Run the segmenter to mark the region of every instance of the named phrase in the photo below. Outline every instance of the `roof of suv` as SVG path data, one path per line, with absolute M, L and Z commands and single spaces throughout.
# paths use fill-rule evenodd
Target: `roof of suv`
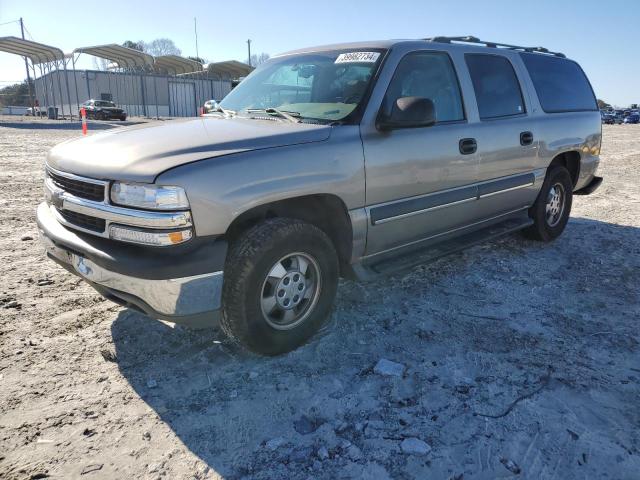
M 374 49 L 387 49 L 400 44 L 415 44 L 417 46 L 426 42 L 433 44 L 444 45 L 467 50 L 482 51 L 486 51 L 487 48 L 502 51 L 515 51 L 547 54 L 558 57 L 565 58 L 564 54 L 557 52 L 553 52 L 543 47 L 525 47 L 495 42 L 484 41 L 472 36 L 464 37 L 437 37 L 421 39 L 396 39 L 358 42 L 342 43 L 311 47 L 285 52 L 275 56 L 282 56 L 296 54 L 335 50 Z

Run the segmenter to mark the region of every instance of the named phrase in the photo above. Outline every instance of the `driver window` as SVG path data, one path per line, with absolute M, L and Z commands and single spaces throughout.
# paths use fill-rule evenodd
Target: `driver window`
M 389 112 L 393 104 L 398 98 L 412 96 L 427 98 L 434 102 L 437 123 L 465 120 L 460 90 L 455 71 L 449 56 L 445 53 L 437 52 L 415 52 L 407 55 L 402 59 L 397 68 L 386 94 L 384 104 L 385 111 Z

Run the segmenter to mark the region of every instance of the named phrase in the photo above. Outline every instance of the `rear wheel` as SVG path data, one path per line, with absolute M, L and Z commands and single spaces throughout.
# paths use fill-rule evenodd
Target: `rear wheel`
M 251 228 L 232 244 L 226 261 L 223 294 L 222 327 L 229 336 L 256 353 L 274 355 L 290 351 L 307 341 L 320 327 L 330 314 L 337 287 L 338 275 L 338 262 L 336 252 L 331 241 L 324 232 L 312 225 L 298 220 L 279 218 L 267 220 Z
M 533 225 L 524 230 L 526 236 L 533 239 L 548 242 L 558 237 L 563 231 L 568 221 L 571 209 L 573 184 L 568 170 L 562 166 L 554 166 L 549 169 L 540 192 L 536 201 L 529 211 L 529 215 L 534 221 Z

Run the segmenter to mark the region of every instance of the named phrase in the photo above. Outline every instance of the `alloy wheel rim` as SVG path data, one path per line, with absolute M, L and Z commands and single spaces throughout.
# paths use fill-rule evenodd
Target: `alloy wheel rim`
M 545 210 L 545 217 L 547 224 L 551 227 L 555 227 L 560 222 L 565 206 L 565 189 L 561 183 L 555 183 L 548 192 Z
M 313 310 L 318 300 L 321 289 L 321 278 L 319 264 L 311 255 L 300 252 L 296 252 L 284 256 L 271 267 L 262 285 L 260 301 L 261 311 L 266 322 L 276 330 L 288 330 L 296 327 L 306 320 Z

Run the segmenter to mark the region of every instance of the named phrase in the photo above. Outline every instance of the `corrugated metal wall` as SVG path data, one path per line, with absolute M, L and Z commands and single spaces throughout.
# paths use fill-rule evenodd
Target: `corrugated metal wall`
M 120 106 L 124 107 L 129 116 L 196 116 L 204 102 L 211 99 L 220 100 L 231 91 L 231 81 L 205 78 L 191 78 L 180 76 L 172 76 L 88 70 L 79 70 L 66 72 L 66 80 L 64 71 L 54 71 L 35 80 L 35 94 L 42 109 L 48 105 L 58 105 L 60 115 L 77 114 L 77 105 L 91 99 L 110 99 Z M 65 85 L 67 80 L 69 85 L 69 99 Z M 63 85 L 61 92 L 58 85 Z

